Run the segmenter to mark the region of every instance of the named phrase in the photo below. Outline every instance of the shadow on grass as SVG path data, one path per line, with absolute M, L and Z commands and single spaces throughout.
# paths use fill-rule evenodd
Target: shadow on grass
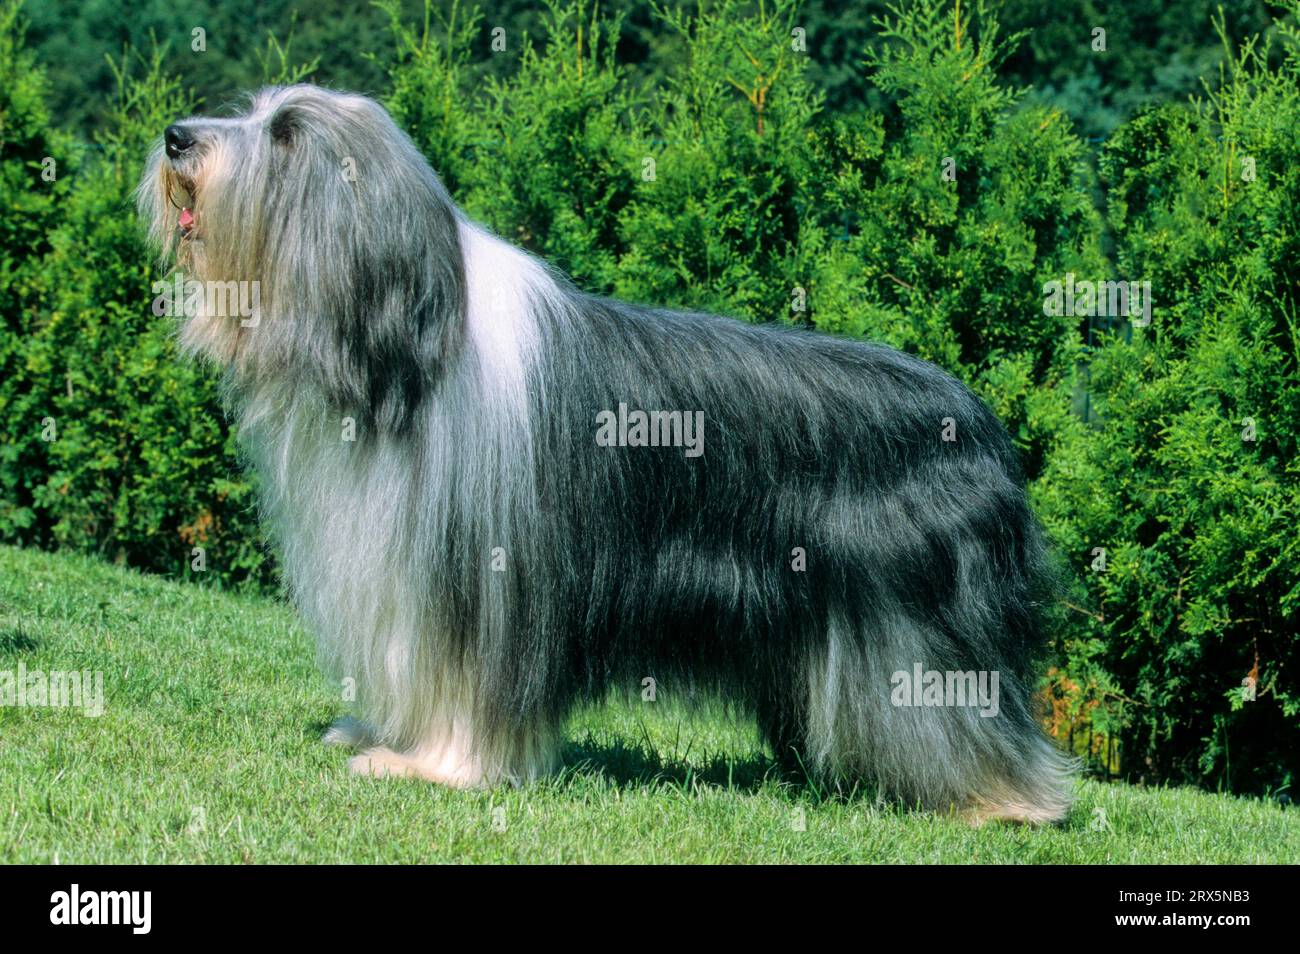
M 748 794 L 754 794 L 765 788 L 777 788 L 793 801 L 802 800 L 815 803 L 876 801 L 873 793 L 856 784 L 849 786 L 828 784 L 813 777 L 799 765 L 781 762 L 759 751 L 740 756 L 723 753 L 709 754 L 689 760 L 690 747 L 679 757 L 675 751 L 666 757 L 645 741 L 630 741 L 618 735 L 597 737 L 592 731 L 577 739 L 571 738 L 562 746 L 560 771 L 555 781 L 562 785 L 579 785 L 586 781 L 600 780 L 618 789 L 629 791 L 665 786 L 691 792 L 702 787 Z M 319 741 L 335 721 L 314 720 L 304 726 L 304 737 Z
M 680 786 L 703 785 L 753 793 L 769 783 L 800 787 L 804 780 L 760 753 L 739 757 L 716 755 L 699 762 L 688 762 L 681 758 L 664 758 L 643 743 L 630 743 L 621 738 L 598 740 L 589 732 L 582 740 L 566 742 L 561 753 L 562 779 L 602 778 L 619 788 L 631 789 L 663 784 Z M 313 720 L 304 727 L 304 738 L 320 741 L 335 721 Z
M 0 630 L 0 652 L 30 652 L 36 650 L 39 644 L 38 640 L 20 627 L 13 627 Z
M 817 779 L 799 765 L 780 761 L 762 753 L 744 755 L 712 754 L 691 760 L 673 755 L 666 757 L 644 742 L 630 743 L 622 738 L 603 739 L 589 733 L 579 741 L 571 741 L 564 747 L 561 777 L 563 782 L 578 783 L 585 779 L 601 779 L 622 791 L 667 786 L 690 792 L 702 787 L 753 795 L 764 788 L 776 788 L 791 801 L 805 801 L 817 804 L 828 802 L 882 806 L 871 787 L 855 783 L 838 785 Z
M 583 739 L 567 743 L 562 754 L 563 774 L 566 779 L 600 778 L 621 789 L 637 789 L 663 784 L 686 788 L 701 785 L 743 792 L 754 792 L 771 783 L 790 785 L 796 781 L 784 769 L 762 754 L 742 756 L 712 755 L 694 763 L 672 757 L 666 758 L 643 744 L 630 743 L 621 738 L 598 739 L 589 732 Z
M 600 778 L 621 790 L 638 790 L 667 785 L 685 792 L 707 787 L 753 795 L 768 786 L 775 786 L 790 803 L 835 804 L 870 808 L 874 812 L 903 820 L 943 816 L 944 812 L 933 812 L 889 798 L 880 798 L 871 784 L 826 782 L 810 776 L 800 768 L 784 765 L 765 755 L 755 754 L 739 758 L 719 755 L 689 763 L 680 758 L 664 758 L 644 744 L 631 744 L 619 738 L 603 742 L 589 735 L 584 740 L 566 745 L 561 780 L 565 783 L 577 783 L 586 778 Z M 1090 818 L 1082 806 L 1075 804 L 1062 820 L 1044 825 L 1023 824 L 1015 822 L 993 823 L 989 829 L 1029 833 L 1046 830 L 1077 831 L 1089 827 Z
M 708 788 L 745 794 L 756 794 L 765 788 L 778 790 L 790 803 L 833 804 L 868 806 L 874 811 L 889 813 L 905 819 L 933 814 L 892 799 L 880 799 L 871 785 L 826 783 L 812 776 L 797 765 L 788 765 L 758 751 L 741 757 L 718 753 L 688 761 L 689 747 L 683 756 L 663 755 L 647 742 L 631 742 L 619 736 L 599 738 L 589 731 L 580 739 L 566 741 L 561 754 L 562 766 L 554 782 L 562 787 L 578 787 L 587 782 L 602 782 L 622 791 L 636 791 L 666 787 L 686 793 Z M 1013 823 L 991 827 L 1028 831 L 1051 829 L 1074 832 L 1089 827 L 1090 819 L 1084 806 L 1076 803 L 1064 819 L 1046 826 L 1024 826 Z M 334 720 L 313 722 L 305 731 L 318 741 Z

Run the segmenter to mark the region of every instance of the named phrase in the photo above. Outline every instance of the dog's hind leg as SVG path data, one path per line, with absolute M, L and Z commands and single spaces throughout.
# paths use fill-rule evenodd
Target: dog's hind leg
M 914 692 L 916 664 L 924 671 L 965 669 L 964 660 L 945 658 L 948 639 L 901 613 L 884 618 L 858 635 L 843 618 L 832 622 L 826 646 L 808 665 L 807 750 L 817 773 L 833 780 L 867 780 L 878 786 L 880 794 L 912 807 L 958 814 L 977 824 L 993 819 L 1038 823 L 1060 820 L 1069 808 L 1071 762 L 1051 745 L 1033 720 L 1030 689 L 1013 672 L 985 673 L 984 687 L 994 689 L 990 697 L 953 702 L 940 684 L 938 699 L 923 686 Z
M 1025 734 L 1021 750 L 1013 754 L 1011 764 L 1004 764 L 1000 772 L 985 776 L 965 807 L 963 815 L 972 825 L 979 826 L 990 821 L 998 821 L 1034 824 L 1057 822 L 1064 818 L 1071 804 L 1071 780 L 1074 763 L 1037 732 Z

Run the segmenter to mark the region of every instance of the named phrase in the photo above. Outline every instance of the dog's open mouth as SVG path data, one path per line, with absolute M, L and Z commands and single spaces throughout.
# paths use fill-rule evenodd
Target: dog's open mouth
M 178 193 L 171 195 L 171 201 L 180 211 L 178 222 L 178 228 L 182 241 L 199 237 L 196 231 L 196 218 L 193 211 L 195 203 L 195 187 L 193 181 L 183 176 L 178 175 Z

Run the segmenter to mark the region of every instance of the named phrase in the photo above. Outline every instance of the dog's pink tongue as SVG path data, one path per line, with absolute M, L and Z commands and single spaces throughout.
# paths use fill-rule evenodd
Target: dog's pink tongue
M 180 213 L 179 222 L 180 227 L 184 229 L 189 229 L 193 226 L 194 218 L 190 209 L 185 207 Z

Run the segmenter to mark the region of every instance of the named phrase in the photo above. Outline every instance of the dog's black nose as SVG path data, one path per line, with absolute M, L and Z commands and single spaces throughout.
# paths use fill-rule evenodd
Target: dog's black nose
M 193 145 L 194 139 L 181 125 L 171 124 L 164 131 L 165 150 L 168 156 L 174 159 L 178 157 Z

